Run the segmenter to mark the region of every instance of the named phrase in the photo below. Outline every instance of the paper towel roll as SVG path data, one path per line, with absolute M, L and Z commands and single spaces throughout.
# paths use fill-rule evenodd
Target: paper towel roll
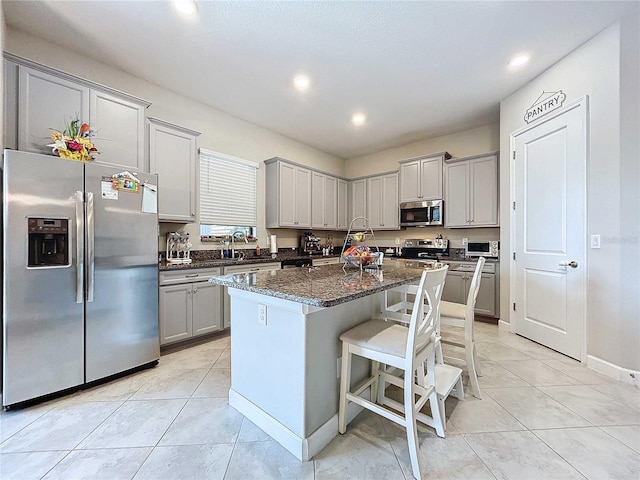
M 276 239 L 276 235 L 271 235 L 270 238 L 270 253 L 276 253 L 278 252 Z

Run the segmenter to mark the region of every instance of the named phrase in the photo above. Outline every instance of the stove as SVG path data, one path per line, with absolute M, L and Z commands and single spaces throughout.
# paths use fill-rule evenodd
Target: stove
M 449 256 L 449 241 L 440 237 L 435 239 L 409 239 L 405 240 L 401 255 L 401 259 L 414 261 L 429 260 L 438 260 L 443 256 Z

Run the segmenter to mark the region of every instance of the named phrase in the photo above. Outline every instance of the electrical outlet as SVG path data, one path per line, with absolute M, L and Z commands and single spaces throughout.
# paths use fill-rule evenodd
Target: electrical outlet
M 400 238 L 398 237 L 395 238 L 395 243 L 396 245 L 400 245 Z
M 595 235 L 591 235 L 591 248 L 593 249 L 597 249 L 601 248 L 601 236 L 598 234 L 593 234 Z
M 263 304 L 258 304 L 258 324 L 267 326 L 267 306 Z
M 468 237 L 467 239 L 466 237 L 462 239 L 462 245 L 465 246 L 466 246 L 468 242 Z

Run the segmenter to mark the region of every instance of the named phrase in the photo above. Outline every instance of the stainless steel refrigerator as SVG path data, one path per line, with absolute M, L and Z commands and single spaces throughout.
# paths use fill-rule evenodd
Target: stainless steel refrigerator
M 141 184 L 115 191 L 111 183 L 123 168 L 60 159 L 56 157 L 5 150 L 3 170 L 3 406 L 9 407 L 22 402 L 69 389 L 157 361 L 159 356 L 158 311 L 158 223 L 153 188 L 157 183 L 157 175 L 137 173 Z

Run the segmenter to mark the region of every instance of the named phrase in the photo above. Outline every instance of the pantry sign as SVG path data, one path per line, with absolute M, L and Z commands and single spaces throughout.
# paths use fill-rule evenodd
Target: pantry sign
M 524 117 L 525 122 L 529 123 L 539 118 L 544 115 L 561 107 L 566 97 L 566 96 L 561 90 L 556 92 L 543 92 L 529 109 L 526 110 Z

